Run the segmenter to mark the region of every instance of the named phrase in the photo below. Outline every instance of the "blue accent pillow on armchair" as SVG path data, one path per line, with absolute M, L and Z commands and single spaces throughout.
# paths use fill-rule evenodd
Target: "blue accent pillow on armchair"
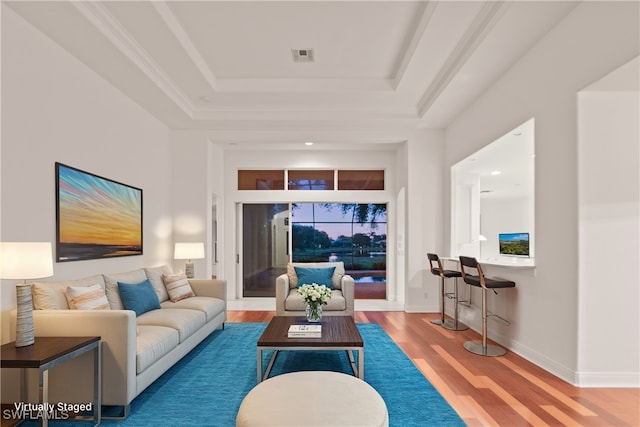
M 124 307 L 128 310 L 132 310 L 136 313 L 136 317 L 148 311 L 161 308 L 159 300 L 150 281 L 148 279 L 138 284 L 131 284 L 120 282 L 117 283 L 120 296 Z
M 295 271 L 298 278 L 298 287 L 307 284 L 311 284 L 315 283 L 319 285 L 325 285 L 327 288 L 332 289 L 332 284 L 331 279 L 334 273 L 335 267 L 320 268 L 300 267 L 294 266 Z

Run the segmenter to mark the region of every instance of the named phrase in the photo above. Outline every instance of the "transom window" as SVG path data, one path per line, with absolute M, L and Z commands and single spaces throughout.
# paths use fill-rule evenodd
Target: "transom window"
M 238 190 L 339 190 L 384 190 L 385 180 L 383 169 L 374 170 L 283 170 L 238 170 Z

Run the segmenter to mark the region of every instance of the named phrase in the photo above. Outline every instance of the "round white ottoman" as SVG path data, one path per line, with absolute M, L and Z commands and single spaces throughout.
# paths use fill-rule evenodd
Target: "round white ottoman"
M 304 371 L 275 376 L 260 383 L 250 391 L 241 403 L 236 420 L 236 427 L 259 426 L 388 426 L 388 415 L 385 402 L 375 390 L 364 381 L 347 374 L 325 371 Z

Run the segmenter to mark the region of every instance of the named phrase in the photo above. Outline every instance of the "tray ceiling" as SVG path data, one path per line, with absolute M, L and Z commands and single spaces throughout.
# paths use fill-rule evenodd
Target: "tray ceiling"
M 9 1 L 4 3 L 172 129 L 207 130 L 229 138 L 255 138 L 263 131 L 305 131 L 314 139 L 334 130 L 369 142 L 392 143 L 402 137 L 402 131 L 416 127 L 443 128 L 576 6 L 576 2 L 420 1 L 79 1 Z M 313 62 L 294 62 L 291 49 L 313 49 Z

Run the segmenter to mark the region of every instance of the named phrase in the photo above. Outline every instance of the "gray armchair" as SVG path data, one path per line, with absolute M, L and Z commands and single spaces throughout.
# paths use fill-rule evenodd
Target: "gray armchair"
M 277 277 L 276 280 L 276 313 L 280 316 L 305 316 L 306 305 L 301 296 L 297 293 L 298 279 L 294 267 L 322 268 L 331 267 L 336 267 L 331 278 L 332 290 L 332 297 L 328 304 L 322 307 L 324 316 L 347 315 L 354 316 L 354 279 L 350 276 L 345 274 L 344 262 L 319 262 L 317 263 L 289 263 L 287 267 L 288 272 Z

